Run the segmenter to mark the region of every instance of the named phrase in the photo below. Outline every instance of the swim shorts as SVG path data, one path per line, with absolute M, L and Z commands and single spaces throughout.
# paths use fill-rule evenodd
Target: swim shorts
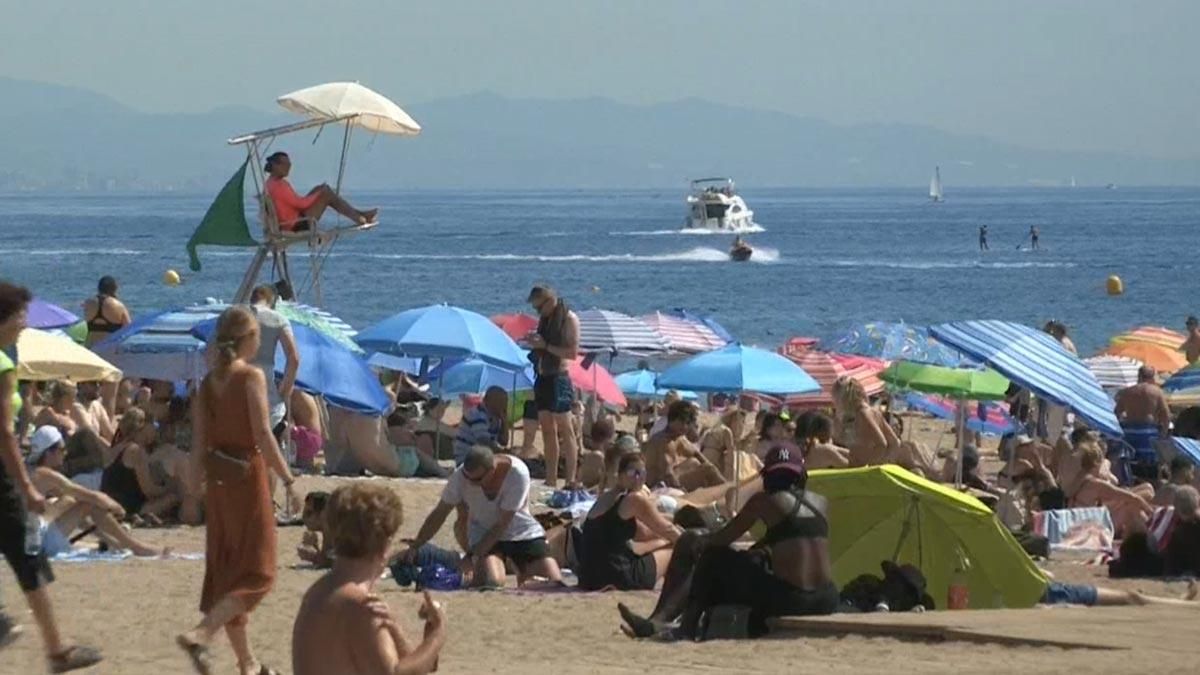
M 574 387 L 567 372 L 552 374 L 538 375 L 534 385 L 534 397 L 536 408 L 539 412 L 548 412 L 558 414 L 570 412 L 574 401 Z
M 1046 590 L 1041 600 L 1041 604 L 1065 604 L 1093 606 L 1097 603 L 1098 595 L 1096 587 L 1092 585 L 1066 584 L 1052 581 L 1047 584 Z
M 25 549 L 25 541 L 27 529 L 30 525 L 27 512 L 15 486 L 4 471 L 0 467 L 0 552 L 7 560 L 21 589 L 26 592 L 35 591 L 53 581 L 54 577 L 44 550 L 32 555 L 28 554 Z
M 532 539 L 520 541 L 500 541 L 489 551 L 489 555 L 495 555 L 512 561 L 523 574 L 526 566 L 537 561 L 550 557 L 549 548 L 544 536 Z

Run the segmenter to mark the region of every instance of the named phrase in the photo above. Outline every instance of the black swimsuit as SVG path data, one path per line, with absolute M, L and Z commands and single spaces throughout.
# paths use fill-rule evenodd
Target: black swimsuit
M 136 472 L 123 463 L 124 449 L 103 472 L 101 480 L 101 491 L 116 501 L 123 507 L 127 514 L 133 515 L 139 512 L 147 500 L 138 482 Z
M 774 574 L 767 548 L 783 541 L 800 538 L 821 539 L 828 537 L 829 527 L 826 518 L 800 494 L 795 494 L 796 504 L 784 519 L 772 526 L 751 551 L 741 551 L 730 548 L 712 548 L 704 552 L 696 566 L 688 602 L 689 610 L 704 609 L 727 604 L 749 605 L 751 609 L 751 633 L 758 635 L 766 632 L 765 618 L 777 616 L 816 615 L 832 614 L 840 602 L 837 586 L 830 582 L 813 589 L 798 588 Z M 800 510 L 806 505 L 814 515 L 801 515 Z
M 626 496 L 622 493 L 605 513 L 595 518 L 588 518 L 583 525 L 583 538 L 584 554 L 581 559 L 580 570 L 580 587 L 589 590 L 598 590 L 611 586 L 621 590 L 652 590 L 657 582 L 656 562 L 652 554 L 636 555 L 629 547 L 637 532 L 637 520 L 621 518 L 619 508 Z
M 121 329 L 125 325 L 109 320 L 104 314 L 105 301 L 112 296 L 104 295 L 97 295 L 97 311 L 95 317 L 87 321 L 87 326 L 89 335 L 109 335 Z

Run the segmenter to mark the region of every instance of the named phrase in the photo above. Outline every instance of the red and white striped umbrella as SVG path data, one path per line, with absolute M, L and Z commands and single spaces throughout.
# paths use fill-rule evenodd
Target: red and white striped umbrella
M 713 330 L 701 323 L 687 320 L 681 317 L 656 312 L 642 317 L 643 321 L 666 339 L 671 351 L 690 354 L 707 352 L 726 346 L 727 342 L 716 334 Z
M 797 409 L 828 407 L 833 405 L 832 387 L 840 377 L 851 377 L 860 383 L 868 396 L 879 394 L 885 389 L 885 383 L 877 376 L 887 364 L 883 361 L 850 355 L 809 350 L 798 354 L 786 355 L 812 376 L 821 386 L 820 393 L 789 396 L 784 399 L 784 403 L 788 408 Z

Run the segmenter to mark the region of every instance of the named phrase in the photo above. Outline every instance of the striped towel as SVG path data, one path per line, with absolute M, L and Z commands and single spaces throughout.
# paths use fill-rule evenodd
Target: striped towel
M 1034 514 L 1034 533 L 1047 539 L 1053 550 L 1074 551 L 1091 551 L 1104 552 L 1113 550 L 1114 528 L 1109 510 L 1105 507 L 1089 507 L 1082 508 L 1041 511 Z

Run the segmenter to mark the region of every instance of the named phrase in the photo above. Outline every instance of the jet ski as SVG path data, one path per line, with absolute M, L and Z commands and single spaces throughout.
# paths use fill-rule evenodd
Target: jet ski
M 746 261 L 750 259 L 753 253 L 753 248 L 739 238 L 734 241 L 729 253 L 731 261 Z

